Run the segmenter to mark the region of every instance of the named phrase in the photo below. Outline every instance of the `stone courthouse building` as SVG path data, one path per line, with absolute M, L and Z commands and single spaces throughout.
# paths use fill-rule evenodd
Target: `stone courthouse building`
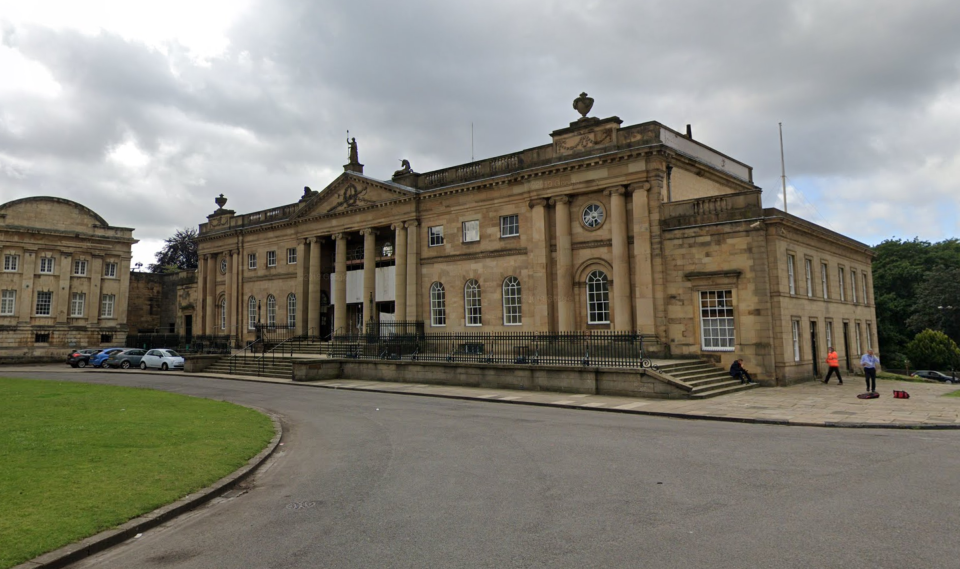
M 81 204 L 55 197 L 31 197 L 0 204 L 0 361 L 63 355 L 71 348 L 123 345 L 127 331 L 126 321 L 130 272 L 131 246 L 138 241 L 132 237 L 133 229 L 111 226 L 99 215 Z
M 775 209 L 764 209 L 750 167 L 694 139 L 689 127 L 684 134 L 653 121 L 624 127 L 620 118 L 588 118 L 592 100 L 584 94 L 573 103 L 583 117 L 551 133 L 549 144 L 421 174 L 407 163 L 387 181 L 365 176 L 354 139 L 343 173 L 320 192 L 306 188 L 298 201 L 243 215 L 224 208 L 225 198 L 200 228 L 198 281 L 192 310 L 181 315 L 197 333 L 227 333 L 251 342 L 256 322 L 295 326 L 299 334 L 325 337 L 338 332 L 355 333 L 369 320 L 424 320 L 427 332 L 619 330 L 655 335 L 671 356 L 703 358 L 727 367 L 737 356 L 766 383 L 783 385 L 821 373 L 827 345 L 835 345 L 848 367 L 877 342 L 869 246 Z

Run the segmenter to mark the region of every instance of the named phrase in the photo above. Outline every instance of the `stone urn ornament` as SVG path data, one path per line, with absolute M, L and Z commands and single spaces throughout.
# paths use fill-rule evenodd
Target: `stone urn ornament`
M 219 209 L 223 209 L 228 200 L 225 198 L 223 193 L 222 193 L 218 196 L 220 197 L 215 198 L 215 202 L 218 206 Z
M 582 92 L 578 98 L 573 101 L 573 108 L 582 115 L 580 120 L 585 120 L 594 103 L 594 99 L 588 96 L 586 92 Z

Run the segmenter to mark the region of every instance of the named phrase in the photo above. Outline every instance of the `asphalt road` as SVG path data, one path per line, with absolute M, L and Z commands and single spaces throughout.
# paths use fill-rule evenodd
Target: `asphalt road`
M 284 445 L 244 489 L 74 566 L 86 568 L 292 568 L 455 567 L 833 568 L 955 568 L 960 566 L 960 433 L 952 431 L 855 430 L 734 424 L 357 392 L 167 375 L 83 373 L 51 374 L 49 378 L 150 387 L 252 405 L 281 415 L 286 430 Z

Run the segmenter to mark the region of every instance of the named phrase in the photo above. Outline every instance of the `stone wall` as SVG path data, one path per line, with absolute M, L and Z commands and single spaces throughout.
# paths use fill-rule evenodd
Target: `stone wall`
M 151 273 L 137 272 L 131 272 L 128 313 L 128 327 L 131 333 L 166 332 L 161 329 L 161 318 L 162 294 L 164 275 Z

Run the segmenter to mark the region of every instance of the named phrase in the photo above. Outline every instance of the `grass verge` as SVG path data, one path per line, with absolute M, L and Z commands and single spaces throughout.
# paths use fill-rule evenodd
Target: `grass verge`
M 9 568 L 41 554 L 118 525 L 200 489 L 238 469 L 267 445 L 274 434 L 271 419 L 255 411 L 238 405 L 152 390 L 62 382 L 0 378 L 3 425 L 0 435 L 0 568 Z

